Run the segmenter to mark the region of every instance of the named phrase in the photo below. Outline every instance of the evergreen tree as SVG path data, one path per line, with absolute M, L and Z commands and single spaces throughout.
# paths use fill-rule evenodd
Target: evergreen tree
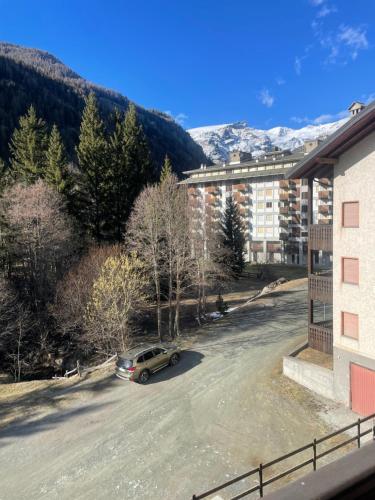
M 108 192 L 108 160 L 107 156 L 108 150 L 104 125 L 100 115 L 95 95 L 91 92 L 86 99 L 80 129 L 79 145 L 76 149 L 79 166 L 81 171 L 79 209 L 81 220 L 85 221 L 86 225 L 97 241 L 103 240 L 103 227 L 106 215 L 106 203 Z
M 15 129 L 9 145 L 10 151 L 10 161 L 15 177 L 28 183 L 32 183 L 42 176 L 45 165 L 45 157 L 47 145 L 47 134 L 45 121 L 38 117 L 32 104 L 27 113 L 19 119 L 19 127 Z
M 138 122 L 136 109 L 134 105 L 130 104 L 125 116 L 124 129 L 124 139 L 125 143 L 126 159 L 128 170 L 132 177 L 129 187 L 130 191 L 130 199 L 134 200 L 144 185 L 153 180 L 154 176 L 150 154 L 146 138 L 142 127 Z
M 46 152 L 46 167 L 44 173 L 44 178 L 47 184 L 54 188 L 61 193 L 67 190 L 67 173 L 66 168 L 68 163 L 65 148 L 60 133 L 56 125 L 54 123 L 49 138 L 48 148 Z
M 126 155 L 124 129 L 125 125 L 124 120 L 120 112 L 116 110 L 114 117 L 114 129 L 109 139 L 109 148 L 110 166 L 109 177 L 110 192 L 108 202 L 109 209 L 112 216 L 112 228 L 113 238 L 118 241 L 122 240 L 124 234 L 126 221 L 130 212 L 131 205 L 133 201 L 130 197 L 130 190 L 129 183 L 131 179 L 131 172 L 129 172 Z
M 160 182 L 162 182 L 170 176 L 172 175 L 172 165 L 168 155 L 166 155 L 164 161 L 160 176 Z
M 227 251 L 228 264 L 232 271 L 237 276 L 239 276 L 245 267 L 244 256 L 245 239 L 244 234 L 244 229 L 238 206 L 230 195 L 226 201 L 226 207 L 221 222 L 221 228 L 223 236 L 222 241 L 224 247 Z

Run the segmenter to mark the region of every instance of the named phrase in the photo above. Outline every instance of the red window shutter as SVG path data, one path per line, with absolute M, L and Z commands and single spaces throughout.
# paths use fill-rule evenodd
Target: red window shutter
M 359 260 L 356 258 L 342 258 L 342 281 L 345 283 L 355 284 L 359 285 Z
M 346 312 L 342 312 L 342 335 L 358 339 L 358 315 L 351 313 Z
M 359 202 L 344 202 L 342 205 L 342 223 L 343 227 L 359 227 Z

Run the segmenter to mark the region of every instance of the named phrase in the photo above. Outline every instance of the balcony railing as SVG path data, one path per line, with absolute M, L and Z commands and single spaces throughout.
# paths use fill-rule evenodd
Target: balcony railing
M 328 304 L 332 304 L 333 299 L 332 278 L 331 276 L 310 275 L 308 280 L 309 282 L 309 295 L 311 300 L 318 300 L 324 303 Z
M 308 342 L 310 347 L 312 348 L 328 354 L 333 354 L 333 340 L 332 323 L 327 321 L 327 322 L 314 323 L 310 323 L 308 329 Z
M 284 215 L 288 215 L 289 211 L 289 207 L 280 207 L 279 212 L 280 210 L 280 214 Z
M 239 183 L 241 184 L 237 184 L 233 185 L 233 189 L 240 191 L 244 191 L 243 192 L 247 191 L 247 185 L 243 183 Z
M 332 225 L 320 224 L 314 224 L 309 226 L 309 236 L 310 246 L 311 250 L 320 250 L 328 252 L 332 252 Z
M 280 192 L 279 197 L 280 200 L 283 201 L 288 201 L 289 197 L 287 192 Z

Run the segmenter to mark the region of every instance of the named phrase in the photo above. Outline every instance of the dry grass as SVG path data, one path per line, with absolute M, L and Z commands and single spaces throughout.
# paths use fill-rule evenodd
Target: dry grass
M 333 368 L 333 359 L 332 355 L 327 354 L 308 347 L 302 351 L 297 355 L 297 358 L 320 366 L 332 370 Z

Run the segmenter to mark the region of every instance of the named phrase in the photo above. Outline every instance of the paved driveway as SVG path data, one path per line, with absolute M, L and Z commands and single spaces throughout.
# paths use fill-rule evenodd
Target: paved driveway
M 186 499 L 213 485 L 305 443 L 327 429 L 315 414 L 311 397 L 303 391 L 290 392 L 290 387 L 280 374 L 280 359 L 305 335 L 306 305 L 306 288 L 302 287 L 275 294 L 257 304 L 238 310 L 223 320 L 206 326 L 198 340 L 185 352 L 179 365 L 156 374 L 146 386 L 121 381 L 111 376 L 99 382 L 74 387 L 71 391 L 81 391 L 80 397 L 67 409 L 50 411 L 6 428 L 0 435 L 0 500 L 65 499 L 73 500 L 84 499 Z

